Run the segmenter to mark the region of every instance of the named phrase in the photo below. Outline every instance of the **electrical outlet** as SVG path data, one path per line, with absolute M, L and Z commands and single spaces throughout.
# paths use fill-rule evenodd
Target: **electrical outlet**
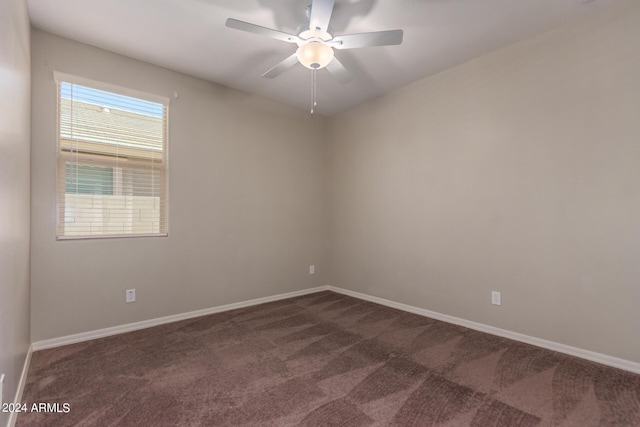
M 501 292 L 497 291 L 492 291 L 491 294 L 491 302 L 493 305 L 497 305 L 500 306 L 501 304 Z
M 315 275 L 315 265 L 310 265 L 309 268 L 309 274 L 311 275 Z
M 136 301 L 136 293 L 135 289 L 129 289 L 127 290 L 126 291 L 126 303 L 131 303 Z

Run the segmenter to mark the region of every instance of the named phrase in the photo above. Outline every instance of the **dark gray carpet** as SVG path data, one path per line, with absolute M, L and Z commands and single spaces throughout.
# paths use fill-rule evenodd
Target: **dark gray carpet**
M 279 426 L 355 426 L 378 425 L 415 426 L 640 426 L 640 376 L 553 352 L 334 293 L 324 292 L 193 319 L 120 335 L 34 353 L 22 402 L 69 403 L 69 413 L 32 412 L 19 415 L 18 426 L 201 426 L 228 425 Z

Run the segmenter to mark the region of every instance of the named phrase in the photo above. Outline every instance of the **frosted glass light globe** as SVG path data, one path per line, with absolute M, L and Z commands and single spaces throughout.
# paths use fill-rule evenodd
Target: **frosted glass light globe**
M 330 63 L 334 56 L 334 50 L 329 46 L 320 42 L 313 41 L 299 47 L 296 52 L 296 56 L 301 64 L 310 69 L 320 69 L 325 67 Z

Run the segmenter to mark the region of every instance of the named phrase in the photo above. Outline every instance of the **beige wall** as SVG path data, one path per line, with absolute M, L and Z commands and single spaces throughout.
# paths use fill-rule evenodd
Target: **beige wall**
M 624 0 L 614 8 L 484 56 L 327 120 L 272 102 L 42 32 L 33 31 L 32 274 L 32 334 L 35 341 L 306 288 L 331 284 L 494 326 L 639 362 L 640 292 L 640 80 L 640 3 Z M 170 106 L 170 237 L 55 242 L 55 95 L 53 69 L 164 96 L 180 93 Z M 139 302 L 124 304 L 124 289 L 136 287 Z M 489 305 L 490 290 L 502 290 L 503 306 Z M 307 275 L 309 263 L 318 265 L 317 276 Z
M 29 291 L 29 208 L 30 200 L 29 178 L 30 159 L 30 61 L 29 24 L 26 0 L 0 2 L 0 95 L 0 181 L 0 374 L 6 374 L 4 389 L 4 402 L 12 402 L 14 398 L 30 342 Z M 6 425 L 9 414 L 0 412 L 0 425 Z
M 625 0 L 613 9 L 510 46 L 421 81 L 329 120 L 328 125 L 331 284 L 521 333 L 640 362 L 640 1 Z M 503 306 L 490 305 L 490 290 L 502 290 Z
M 32 184 L 32 335 L 36 341 L 324 285 L 327 269 L 325 259 L 326 212 L 325 205 L 325 120 L 321 117 L 312 118 L 305 112 L 125 57 L 35 30 L 32 34 L 33 117 Z M 52 70 L 59 71 L 167 97 L 180 94 L 169 106 L 169 237 L 63 241 L 55 241 L 56 91 Z M 125 291 L 136 287 L 138 302 L 125 305 Z M 316 276 L 308 275 L 309 264 L 316 264 Z

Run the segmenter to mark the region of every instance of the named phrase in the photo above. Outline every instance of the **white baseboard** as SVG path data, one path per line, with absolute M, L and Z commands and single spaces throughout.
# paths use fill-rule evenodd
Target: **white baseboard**
M 91 331 L 50 339 L 34 342 L 32 345 L 33 351 L 43 350 L 76 343 L 148 328 L 160 325 L 217 313 L 251 306 L 314 293 L 322 291 L 328 290 L 327 286 L 318 287 L 297 291 L 235 303 L 158 318 L 132 323 Z
M 640 363 L 635 362 L 530 336 L 460 318 L 353 291 L 332 286 L 323 286 L 272 296 L 174 315 L 76 334 L 32 343 L 32 351 L 47 349 L 133 331 L 173 322 L 280 300 L 319 292 L 328 290 L 416 314 L 498 336 L 529 344 L 631 372 L 640 374 Z M 32 357 L 30 348 L 28 360 Z
M 28 350 L 25 360 L 20 378 L 14 399 L 14 403 L 20 403 L 22 399 L 23 392 L 25 387 L 30 364 L 33 351 L 33 345 L 31 345 Z M 14 427 L 17 421 L 18 412 L 11 412 L 8 423 L 8 427 Z
M 583 359 L 635 373 L 640 374 L 640 363 L 618 358 L 611 356 L 542 339 L 483 324 L 448 315 L 416 307 L 361 293 L 332 286 L 327 286 L 328 290 L 383 305 L 393 308 L 461 326 L 471 329 L 510 339 Z

